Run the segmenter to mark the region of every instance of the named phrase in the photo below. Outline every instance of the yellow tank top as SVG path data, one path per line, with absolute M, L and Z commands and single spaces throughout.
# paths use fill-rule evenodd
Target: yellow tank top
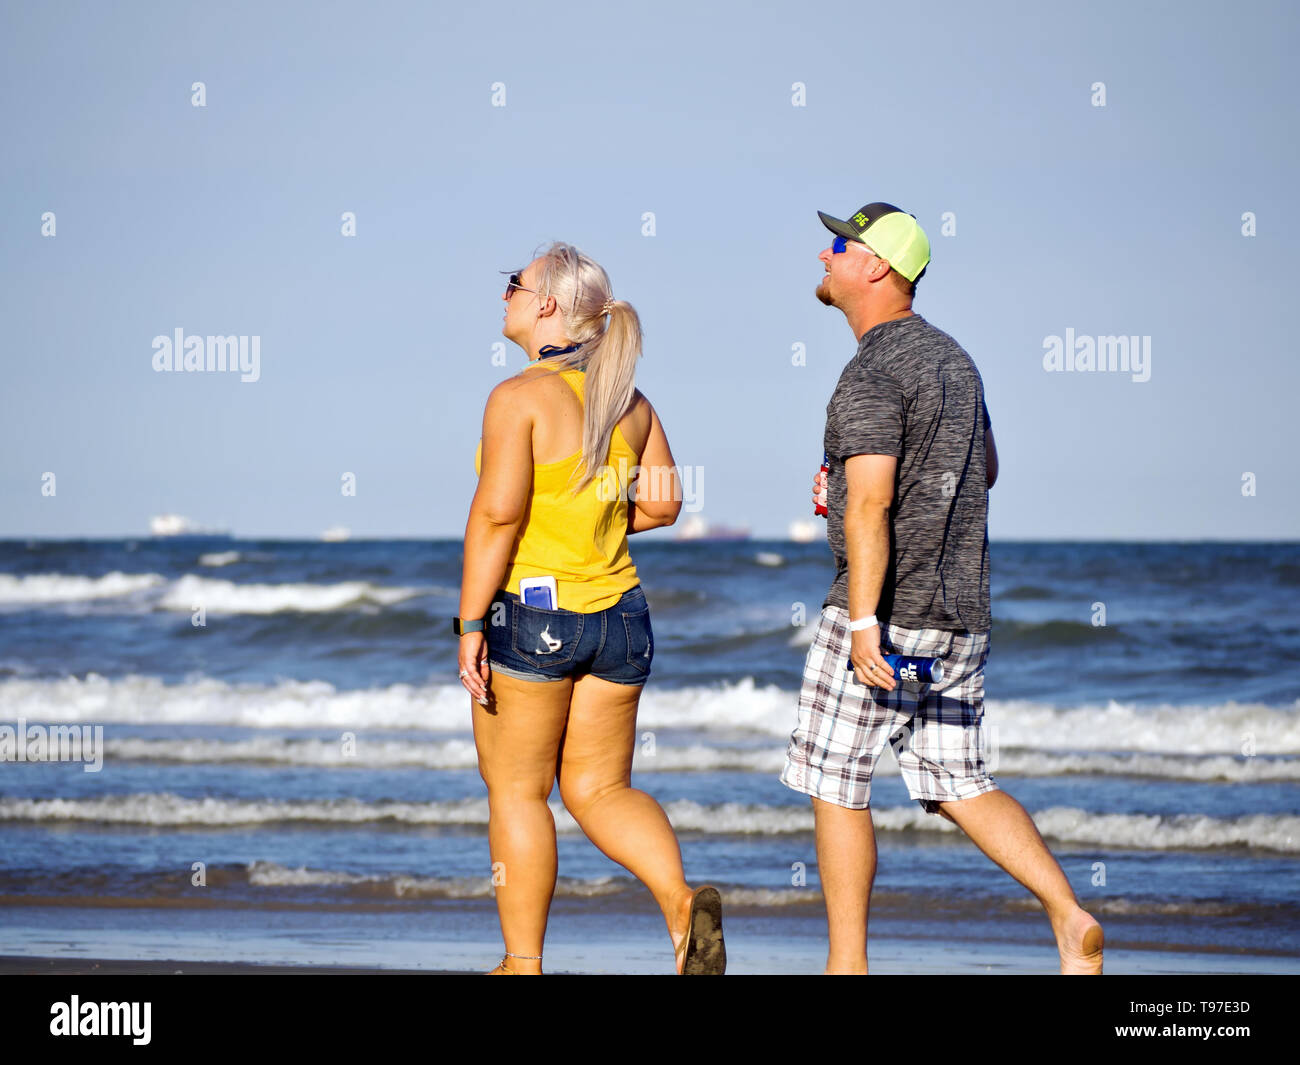
M 569 474 L 581 464 L 581 451 L 554 463 L 534 464 L 532 490 L 507 568 L 502 588 L 517 595 L 521 578 L 552 575 L 557 581 L 558 608 L 587 613 L 606 609 L 640 582 L 627 546 L 627 477 L 638 458 L 616 424 L 612 432 L 604 470 L 574 496 Z M 580 401 L 584 400 L 585 372 L 579 369 L 562 370 L 542 364 L 562 377 L 573 388 Z M 475 473 L 481 472 L 481 439 L 475 454 Z

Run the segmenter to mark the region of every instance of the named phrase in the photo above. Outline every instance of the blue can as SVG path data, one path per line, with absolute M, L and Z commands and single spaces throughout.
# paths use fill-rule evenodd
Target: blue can
M 923 684 L 938 684 L 942 682 L 944 673 L 942 659 L 894 654 L 882 654 L 881 656 L 894 672 L 894 680 L 902 682 L 911 682 Z M 851 660 L 846 667 L 850 671 L 854 669 Z

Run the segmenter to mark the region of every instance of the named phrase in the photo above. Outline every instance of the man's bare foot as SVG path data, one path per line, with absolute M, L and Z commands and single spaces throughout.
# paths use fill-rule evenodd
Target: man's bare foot
M 1083 909 L 1076 909 L 1066 920 L 1061 928 L 1053 928 L 1056 935 L 1060 960 L 1060 973 L 1070 975 L 1102 975 L 1104 936 L 1101 925 Z
M 829 953 L 823 975 L 868 975 L 869 971 L 866 956 L 864 952 L 861 956 L 841 959 L 831 957 Z

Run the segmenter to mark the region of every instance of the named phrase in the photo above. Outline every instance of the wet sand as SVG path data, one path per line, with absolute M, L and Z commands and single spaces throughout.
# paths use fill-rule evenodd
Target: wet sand
M 212 960 L 125 959 L 78 957 L 0 956 L 0 975 L 185 975 L 248 974 L 393 975 L 479 975 L 494 964 L 500 952 L 484 952 L 483 969 L 406 968 L 358 965 L 291 964 Z M 947 945 L 899 940 L 885 940 L 872 943 L 871 968 L 875 975 L 1055 975 L 1055 951 L 1018 949 L 1005 944 Z M 1300 959 L 1269 955 L 1114 949 L 1107 949 L 1105 971 L 1108 975 L 1245 975 L 1300 974 Z M 643 943 L 604 943 L 599 948 L 565 954 L 559 951 L 550 975 L 579 974 L 605 975 L 662 973 L 670 976 L 671 957 L 661 950 L 663 968 L 628 964 Z M 820 971 L 824 953 L 811 954 L 806 948 L 791 952 L 787 944 L 768 944 L 748 958 L 738 942 L 728 961 L 728 972 L 738 975 L 815 975 Z
M 268 965 L 213 961 L 125 960 L 78 958 L 42 958 L 0 955 L 0 975 L 177 975 L 252 974 L 275 975 L 299 974 L 346 975 L 473 975 L 472 973 L 447 970 L 423 970 L 302 965 Z

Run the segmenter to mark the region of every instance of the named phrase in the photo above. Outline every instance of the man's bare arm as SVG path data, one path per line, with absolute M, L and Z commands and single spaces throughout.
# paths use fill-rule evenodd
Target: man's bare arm
M 892 556 L 890 518 L 897 460 L 894 456 L 872 455 L 854 455 L 845 461 L 846 493 L 844 529 L 848 567 L 848 598 L 850 619 L 860 619 L 875 613 Z M 880 656 L 880 628 L 874 626 L 852 634 L 852 659 L 860 683 L 878 685 L 889 691 L 895 687 L 892 670 Z M 870 665 L 875 665 L 874 671 L 867 672 Z

